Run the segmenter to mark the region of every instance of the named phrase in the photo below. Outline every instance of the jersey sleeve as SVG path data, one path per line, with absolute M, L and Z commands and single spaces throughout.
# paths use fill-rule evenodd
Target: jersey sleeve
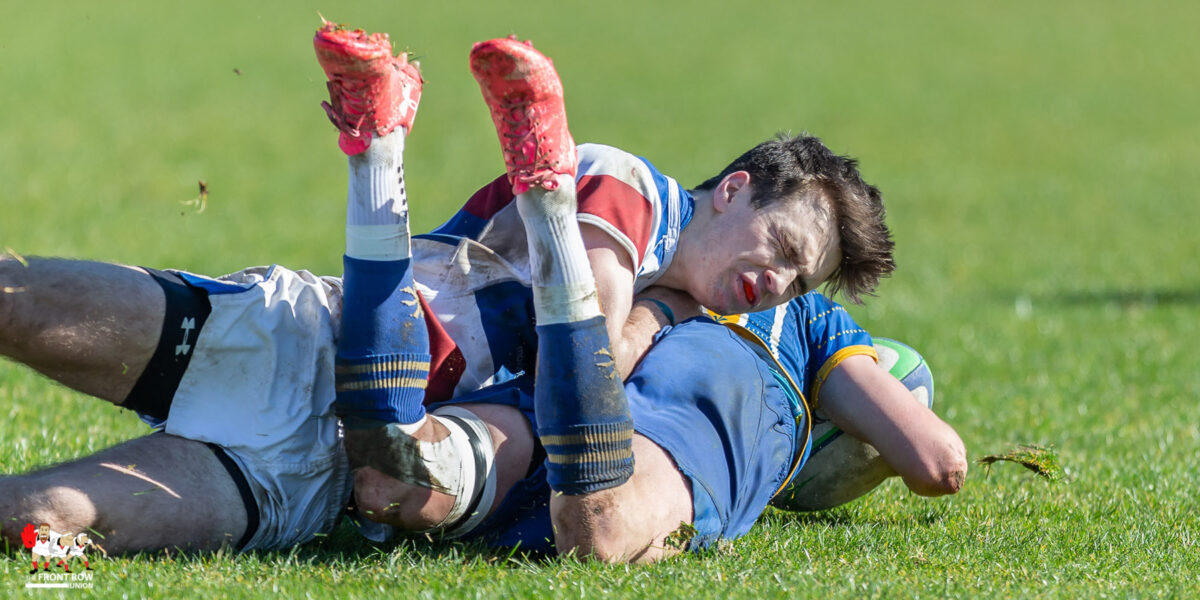
M 652 172 L 642 160 L 631 154 L 608 146 L 582 143 L 579 147 L 579 167 L 577 182 L 578 219 L 580 223 L 595 226 L 610 236 L 628 253 L 636 274 L 642 265 L 648 249 L 652 248 L 662 211 L 661 200 Z
M 806 378 L 812 383 L 808 398 L 814 405 L 819 402 L 820 387 L 833 369 L 848 357 L 859 355 L 866 355 L 877 361 L 878 359 L 868 332 L 857 324 L 845 308 L 818 292 L 810 292 L 796 300 L 801 308 L 799 325 L 801 337 L 809 347 Z

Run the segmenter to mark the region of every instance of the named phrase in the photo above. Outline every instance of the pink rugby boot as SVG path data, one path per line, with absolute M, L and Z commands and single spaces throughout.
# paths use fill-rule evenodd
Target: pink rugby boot
M 509 178 L 515 194 L 520 194 L 535 186 L 548 190 L 557 189 L 556 174 L 575 175 L 577 164 L 575 145 L 568 129 L 563 98 L 563 87 L 550 59 L 533 48 L 530 42 L 518 42 L 515 36 L 476 43 L 470 54 L 470 68 L 480 86 L 498 134 Z
M 327 22 L 316 32 L 313 43 L 318 60 L 327 76 L 330 101 L 321 103 L 330 119 L 340 132 L 339 147 L 348 155 L 359 154 L 368 148 L 372 139 L 388 134 L 397 127 L 403 127 L 406 132 L 411 131 L 420 98 L 423 81 L 416 65 L 407 61 L 407 55 L 393 56 L 391 43 L 386 33 L 367 34 L 361 29 L 352 30 L 335 23 Z

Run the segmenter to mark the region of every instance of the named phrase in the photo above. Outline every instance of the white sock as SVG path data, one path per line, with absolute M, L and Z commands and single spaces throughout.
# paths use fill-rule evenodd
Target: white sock
M 414 423 L 409 424 L 403 423 L 395 423 L 393 424 L 401 431 L 410 436 L 415 434 L 426 422 L 429 416 L 428 414 L 422 416 L 419 420 Z
M 517 206 L 527 232 L 535 308 L 538 324 L 550 324 L 580 321 L 601 315 L 594 278 L 580 231 L 576 213 L 575 180 L 567 175 L 559 175 L 559 188 L 551 192 L 536 186 L 517 198 Z
M 386 261 L 408 259 L 411 254 L 408 221 L 408 208 L 403 173 L 403 155 L 405 132 L 401 127 L 389 134 L 375 139 L 366 151 L 348 158 L 349 168 L 346 238 L 346 254 L 352 258 Z

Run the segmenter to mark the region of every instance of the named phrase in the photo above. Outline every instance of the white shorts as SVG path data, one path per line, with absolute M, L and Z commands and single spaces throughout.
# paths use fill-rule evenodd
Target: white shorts
M 351 493 L 351 476 L 338 421 L 333 412 L 337 324 L 341 306 L 341 281 L 274 266 L 251 268 L 215 279 L 182 272 L 151 272 L 166 291 L 168 307 L 158 351 L 126 403 L 147 422 L 170 434 L 220 447 L 242 473 L 258 511 L 257 528 L 240 544 L 240 550 L 285 548 L 305 542 L 334 529 Z

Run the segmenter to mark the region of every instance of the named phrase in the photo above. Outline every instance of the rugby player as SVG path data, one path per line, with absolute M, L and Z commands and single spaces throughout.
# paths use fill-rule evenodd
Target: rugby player
M 618 370 L 597 291 L 605 279 L 593 276 L 577 221 L 575 154 L 561 99 L 561 86 L 548 58 L 510 38 L 480 43 L 473 49 L 471 66 L 494 116 L 525 234 L 536 330 L 536 363 L 507 383 L 464 394 L 426 414 L 422 396 L 408 391 L 425 382 L 411 366 L 426 357 L 427 339 L 412 335 L 425 323 L 418 312 L 397 307 L 418 305 L 408 255 L 365 263 L 362 282 L 352 281 L 348 251 L 343 333 L 339 346 L 338 408 L 345 420 L 359 506 L 368 517 L 411 531 L 437 531 L 453 537 L 482 535 L 504 544 L 582 553 L 608 560 L 653 560 L 680 549 L 665 542 L 681 526 L 691 525 L 696 535 L 683 546 L 697 547 L 745 533 L 773 496 L 783 490 L 807 454 L 809 410 L 801 390 L 808 389 L 817 397 L 823 381 L 831 377 L 829 415 L 880 448 L 914 491 L 931 495 L 956 492 L 966 471 L 961 442 L 951 428 L 911 400 L 903 386 L 875 367 L 869 337 L 838 307 L 816 294 L 744 320 L 766 336 L 746 330 L 748 339 L 764 342 L 762 350 L 700 314 L 698 299 L 676 290 L 654 289 L 643 292 L 659 306 L 660 314 L 634 313 L 630 322 L 642 331 L 657 331 L 673 315 L 697 318 L 672 326 L 625 384 Z M 842 267 L 836 227 L 808 228 L 791 258 L 807 291 Z M 465 239 L 432 237 L 453 246 L 457 259 L 440 261 L 446 269 L 465 264 L 463 278 L 482 269 L 482 279 L 504 280 L 505 260 Z M 869 199 L 879 194 L 856 177 L 831 181 Z M 360 285 L 370 302 L 351 301 Z M 884 416 L 887 423 L 861 419 Z
M 339 317 L 340 282 L 278 268 L 249 270 L 221 280 L 104 264 L 34 259 L 25 265 L 11 259 L 0 263 L 4 286 L 25 291 L 0 298 L 0 352 L 79 390 L 136 410 L 163 431 L 70 463 L 0 482 L 0 507 L 6 515 L 37 516 L 77 531 L 89 526 L 110 534 L 110 549 L 124 551 L 181 545 L 204 550 L 229 545 L 243 549 L 287 547 L 332 528 L 349 495 L 349 472 L 332 409 L 334 349 Z M 479 535 L 505 529 L 479 521 L 497 514 L 519 484 L 538 481 L 525 476 L 531 465 L 541 469 L 530 412 L 512 408 L 531 402 L 527 378 L 492 387 L 487 403 L 476 395 L 473 410 L 446 412 L 455 432 L 435 422 L 430 447 L 456 436 L 430 453 L 411 443 L 408 481 L 380 472 L 369 492 L 381 497 L 397 491 L 387 485 L 408 485 L 406 498 L 425 496 L 427 505 L 378 517 L 410 529 L 432 527 Z M 562 501 L 569 509 L 631 488 L 646 478 L 619 482 L 632 468 L 632 458 L 618 448 L 616 463 L 600 469 L 614 486 L 595 490 L 590 466 L 542 476 L 541 482 L 582 492 Z M 681 473 L 661 446 L 633 433 L 622 414 L 617 417 L 618 442 L 638 454 L 638 476 L 660 474 L 684 487 L 699 481 Z M 574 302 L 542 304 L 535 299 L 550 288 L 543 279 L 533 295 L 542 324 L 570 332 L 581 314 L 597 340 L 598 307 L 586 292 Z M 455 522 L 445 519 L 461 493 L 477 495 L 478 477 L 466 477 L 462 449 L 487 450 L 479 441 L 490 441 L 494 467 L 476 470 L 496 479 L 491 502 L 468 502 Z M 906 430 L 895 439 L 911 447 L 908 453 L 937 468 L 954 463 L 922 446 L 920 439 L 946 440 L 943 434 Z M 608 558 L 653 558 L 641 551 L 654 544 L 633 541 L 640 553 L 567 537 L 558 549 L 578 549 Z M 696 511 L 690 502 L 664 507 L 683 522 L 721 522 L 721 510 Z M 438 491 L 418 476 L 456 471 L 465 491 Z M 495 255 L 484 247 L 464 239 L 449 256 L 470 267 L 473 254 Z M 662 338 L 657 352 L 672 357 L 667 341 L 684 337 L 681 332 L 718 327 L 695 319 Z M 954 468 L 908 474 L 902 463 L 896 470 L 940 493 L 937 476 Z M 699 540 L 734 536 L 754 518 L 704 531 Z M 751 371 L 731 366 L 721 372 L 764 382 L 759 354 Z M 667 318 L 658 306 L 641 304 L 633 311 L 657 324 Z M 693 303 L 665 294 L 658 298 L 684 316 Z M 515 502 L 520 523 L 550 514 Z M 382 335 L 385 347 L 406 350 L 404 336 Z M 831 369 L 821 396 L 836 385 L 846 367 Z M 554 177 L 566 205 L 572 178 Z M 547 384 L 550 397 L 573 378 L 569 374 Z M 786 462 L 792 467 L 796 437 L 794 424 Z M 382 333 L 367 319 L 364 338 Z M 787 420 L 796 418 L 800 404 L 788 403 Z M 922 418 L 896 421 L 919 430 Z M 576 450 L 549 445 L 554 452 L 568 457 Z M 365 245 L 397 247 L 385 237 Z M 396 303 L 415 312 L 416 297 Z M 845 427 L 873 442 L 872 431 Z M 610 384 L 598 397 L 619 397 Z M 585 280 L 559 280 L 558 284 L 590 283 L 591 272 Z M 584 530 L 596 524 L 582 516 L 578 521 Z M 862 398 L 879 402 L 868 386 Z M 536 258 L 543 267 L 559 260 Z M 621 381 L 610 368 L 608 382 Z M 750 503 L 743 514 L 758 516 Z M 86 300 L 73 291 L 89 289 Z M 562 355 L 566 366 L 579 361 Z
M 607 146 L 586 145 L 577 152 L 566 122 L 562 86 L 549 60 L 528 45 L 512 40 L 494 40 L 472 52 L 471 63 L 499 136 L 508 173 L 478 192 L 435 235 L 478 241 L 514 267 L 525 284 L 536 278 L 538 266 L 527 243 L 540 236 L 548 240 L 581 238 L 587 254 L 563 258 L 567 283 L 553 285 L 543 303 L 573 309 L 581 293 L 597 296 L 617 377 L 628 373 L 659 327 L 656 321 L 629 319 L 634 294 L 652 284 L 681 291 L 708 308 L 726 314 L 771 308 L 829 281 L 852 298 L 870 291 L 894 266 L 881 200 L 861 179 L 853 161 L 835 155 L 813 137 L 783 138 L 759 144 L 691 192 L 657 171 L 648 161 Z M 386 428 L 398 423 L 407 435 L 426 425 L 422 401 L 439 402 L 526 370 L 511 364 L 531 352 L 533 334 L 527 322 L 505 323 L 425 319 L 420 306 L 434 296 L 409 269 L 412 256 L 402 158 L 405 134 L 411 129 L 423 85 L 418 70 L 402 55 L 394 58 L 388 37 L 326 23 L 313 40 L 318 58 L 329 80 L 330 102 L 323 106 L 340 132 L 339 145 L 349 157 L 349 197 L 344 277 L 346 310 L 338 352 L 339 415 L 346 419 L 348 451 L 352 464 L 378 468 L 392 462 L 390 449 L 379 449 L 388 457 L 373 461 L 361 455 L 359 437 L 370 436 L 378 447 Z M 520 216 L 515 198 L 532 187 L 557 188 L 557 180 L 535 171 L 572 176 L 571 187 L 579 190 L 572 214 L 553 218 Z M 392 342 L 387 335 L 402 336 L 405 353 L 378 349 Z M 409 442 L 404 436 L 391 439 L 398 452 Z M 468 337 L 475 343 L 452 343 Z

